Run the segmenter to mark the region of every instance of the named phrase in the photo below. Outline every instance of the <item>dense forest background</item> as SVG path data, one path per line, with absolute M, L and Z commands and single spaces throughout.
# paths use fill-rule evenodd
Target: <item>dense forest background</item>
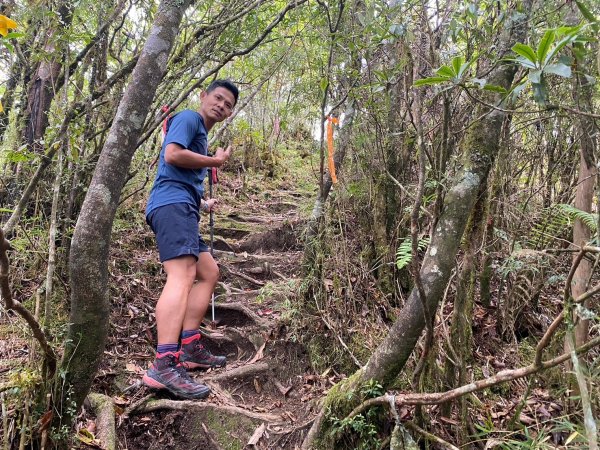
M 194 1 L 188 0 L 6 1 L 0 5 L 0 192 L 1 394 L 3 448 L 69 448 L 76 445 L 106 448 L 448 448 L 598 448 L 600 345 L 598 313 L 598 142 L 600 49 L 598 43 L 600 5 L 594 1 L 316 0 Z M 162 274 L 143 215 L 159 149 L 161 122 L 170 112 L 198 106 L 200 92 L 215 78 L 231 78 L 243 92 L 233 117 L 211 134 L 211 145 L 234 144 L 234 157 L 224 170 L 218 192 L 224 208 L 218 237 L 222 282 L 217 293 L 233 313 L 252 317 L 262 339 L 248 344 L 252 356 L 232 374 L 208 375 L 213 382 L 233 383 L 203 406 L 137 394 L 140 363 L 132 364 L 131 355 L 151 356 L 153 303 L 160 291 Z M 279 399 L 265 412 L 257 363 Z M 186 437 L 185 411 L 200 415 L 195 447 Z M 225 408 L 244 376 L 251 376 L 253 389 Z M 232 268 L 239 255 L 260 263 L 245 274 Z M 233 321 L 239 351 L 243 335 L 258 333 Z M 295 367 L 287 388 L 273 377 Z M 143 338 L 149 343 L 133 351 L 128 345 Z M 211 437 L 215 427 L 224 429 L 227 437 Z M 117 382 L 120 372 L 128 372 L 128 383 Z M 248 224 L 263 227 L 253 237 Z M 233 284 L 240 277 L 252 287 Z

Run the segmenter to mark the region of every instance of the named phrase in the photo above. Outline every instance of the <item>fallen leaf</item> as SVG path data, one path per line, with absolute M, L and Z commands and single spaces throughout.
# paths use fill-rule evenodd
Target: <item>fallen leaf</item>
M 251 437 L 247 444 L 247 446 L 256 446 L 264 434 L 266 429 L 266 427 L 264 423 L 257 428 Z
M 531 425 L 535 423 L 537 421 L 531 417 L 523 413 L 521 413 L 519 418 L 520 422 L 526 425 Z
M 574 431 L 567 439 L 565 442 L 565 447 L 573 441 L 579 434 L 577 431 Z
M 484 450 L 487 450 L 492 449 L 499 446 L 501 446 L 505 443 L 503 441 L 495 439 L 489 439 L 486 443 Z
M 77 434 L 77 439 L 89 446 L 91 446 L 97 448 L 102 448 L 100 444 L 100 443 L 91 432 L 84 428 L 81 428 Z
M 263 352 L 264 349 L 266 345 L 266 342 L 261 345 L 256 354 L 247 364 L 252 364 L 261 359 L 264 357 Z
M 131 363 L 126 363 L 125 367 L 128 372 L 139 374 L 141 374 L 145 371 L 143 369 L 135 364 Z

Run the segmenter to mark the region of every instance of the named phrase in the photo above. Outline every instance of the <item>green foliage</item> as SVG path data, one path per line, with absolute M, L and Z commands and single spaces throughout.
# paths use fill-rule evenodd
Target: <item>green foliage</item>
M 403 240 L 400 244 L 397 250 L 396 255 L 396 265 L 399 270 L 404 268 L 411 262 L 412 258 L 412 241 L 410 237 Z M 418 249 L 422 251 L 426 249 L 430 242 L 430 237 L 426 236 L 419 239 L 418 244 Z
M 574 221 L 578 219 L 587 226 L 593 235 L 592 242 L 597 242 L 597 215 L 583 211 L 568 204 L 558 204 L 542 210 L 540 219 L 538 219 L 532 229 L 529 237 L 526 243 L 526 248 L 539 249 L 546 247 L 556 238 L 562 237 L 570 231 Z
M 564 444 L 565 448 L 582 449 L 586 448 L 587 441 L 585 437 L 585 432 L 581 426 L 570 421 L 568 416 L 555 419 L 550 422 L 546 423 L 546 426 L 538 430 L 525 427 L 520 428 L 513 432 L 508 433 L 495 429 L 493 418 L 488 418 L 485 422 L 476 424 L 475 425 L 477 432 L 474 437 L 493 443 L 493 448 L 504 450 L 548 450 L 557 448 L 552 439 L 553 435 L 565 435 L 566 439 Z
M 481 89 L 504 94 L 507 92 L 503 87 L 495 85 L 488 84 L 487 80 L 482 78 L 467 78 L 469 68 L 478 60 L 475 58 L 470 61 L 465 62 L 462 56 L 457 56 L 453 58 L 450 66 L 445 65 L 436 70 L 438 76 L 425 78 L 415 81 L 413 85 L 416 87 L 446 83 L 452 83 L 451 87 L 463 85 L 469 87 L 476 87 Z
M 541 211 L 541 217 L 537 220 L 530 233 L 525 246 L 532 249 L 538 249 L 545 248 L 555 240 L 555 238 L 563 236 L 570 230 L 571 224 L 571 219 L 559 205 L 554 205 Z
M 591 26 L 595 33 L 598 33 L 600 29 L 599 22 L 595 16 L 584 2 L 580 0 L 577 0 L 576 3 L 583 17 L 590 22 Z
M 356 415 L 352 417 L 346 417 L 342 419 L 331 417 L 333 424 L 330 432 L 334 438 L 341 436 L 352 441 L 352 448 L 360 450 L 369 450 L 379 448 L 380 442 L 378 438 L 378 420 L 382 412 L 381 408 L 378 407 L 374 408 L 369 408 L 367 412 Z M 364 400 L 381 396 L 385 392 L 381 384 L 374 380 L 368 380 L 359 390 Z
M 592 233 L 597 233 L 597 226 L 598 216 L 594 214 L 578 209 L 571 205 L 567 204 L 558 204 L 557 207 L 568 216 L 572 220 L 578 219 L 586 225 Z
M 548 99 L 548 90 L 546 84 L 546 76 L 551 74 L 566 78 L 571 78 L 571 67 L 565 63 L 569 61 L 563 58 L 556 61 L 558 53 L 568 45 L 582 40 L 582 34 L 583 26 L 576 26 L 574 27 L 562 27 L 546 30 L 537 47 L 535 50 L 527 44 L 519 43 L 515 44 L 511 49 L 519 56 L 514 60 L 524 68 L 528 70 L 528 81 L 532 87 L 535 101 L 542 106 L 546 106 Z
M 438 77 L 429 77 L 415 81 L 414 86 L 418 87 L 426 85 L 438 84 L 446 82 L 451 82 L 456 85 L 461 83 L 468 72 L 469 67 L 473 64 L 474 60 L 465 62 L 463 57 L 459 55 L 453 58 L 450 65 L 446 65 L 442 66 L 436 70 Z

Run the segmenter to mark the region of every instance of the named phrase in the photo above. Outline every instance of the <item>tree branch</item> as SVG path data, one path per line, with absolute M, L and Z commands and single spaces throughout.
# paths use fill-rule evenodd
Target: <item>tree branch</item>
M 56 369 L 57 359 L 55 354 L 38 322 L 30 312 L 19 302 L 13 299 L 9 283 L 9 260 L 6 252 L 11 249 L 10 243 L 5 239 L 3 230 L 0 228 L 0 294 L 5 303 L 7 309 L 12 310 L 19 314 L 28 324 L 34 336 L 40 345 L 45 359 L 45 367 L 48 369 L 47 378 L 51 378 L 54 374 Z
M 532 375 L 539 372 L 556 366 L 563 363 L 571 358 L 571 351 L 549 360 L 542 362 L 539 366 L 534 363 L 518 369 L 504 370 L 491 377 L 476 381 L 445 392 L 417 394 L 402 394 L 394 396 L 396 406 L 411 405 L 433 405 L 447 402 L 471 393 L 479 391 L 506 382 Z M 374 406 L 379 406 L 388 405 L 391 395 L 387 394 L 382 396 L 370 399 L 357 406 L 346 418 L 351 418 Z M 597 346 L 600 345 L 600 337 L 596 337 L 574 350 L 576 354 L 584 353 Z
M 170 105 L 172 110 L 178 107 L 190 94 L 194 90 L 200 87 L 204 81 L 214 74 L 215 74 L 230 61 L 236 57 L 246 55 L 256 48 L 271 32 L 285 17 L 289 11 L 307 2 L 309 0 L 293 0 L 287 5 L 252 44 L 240 51 L 232 52 L 227 55 L 211 70 L 202 76 L 187 89 Z M 138 148 L 151 136 L 154 131 L 170 113 L 166 112 L 160 115 L 150 126 L 144 135 L 138 140 L 136 148 Z

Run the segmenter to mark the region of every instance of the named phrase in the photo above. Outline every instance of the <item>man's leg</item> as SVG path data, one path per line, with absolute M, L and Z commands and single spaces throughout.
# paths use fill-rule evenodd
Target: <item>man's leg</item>
M 201 252 L 195 265 L 195 276 L 197 280 L 189 292 L 187 303 L 187 308 L 183 322 L 183 330 L 191 330 L 198 329 L 206 313 L 219 277 L 219 268 L 209 252 Z
M 165 389 L 182 398 L 195 399 L 205 398 L 211 393 L 209 388 L 192 380 L 182 365 L 178 348 L 179 337 L 186 312 L 188 297 L 196 275 L 196 256 L 199 250 L 197 232 L 197 213 L 188 204 L 174 204 L 161 207 L 153 211 L 149 217 L 149 222 L 156 236 L 161 260 L 168 277 L 156 307 L 156 317 L 158 337 L 157 355 L 152 365 L 142 378 L 144 384 L 152 388 Z
M 186 314 L 183 323 L 182 344 L 181 348 L 182 352 L 180 358 L 182 363 L 185 367 L 190 369 L 199 368 L 222 367 L 226 364 L 226 358 L 223 356 L 216 356 L 211 354 L 201 343 L 201 336 L 198 329 L 205 315 L 210 303 L 213 292 L 219 277 L 219 268 L 209 252 L 201 252 L 196 267 L 196 272 L 197 282 L 192 288 L 188 297 L 187 308 Z
M 188 302 L 188 298 L 196 275 L 196 261 L 193 256 L 187 255 L 164 261 L 163 266 L 167 275 L 167 280 L 160 297 L 156 306 L 156 317 L 158 340 L 158 345 L 165 344 L 178 343 L 180 333 L 184 324 L 184 319 Z

